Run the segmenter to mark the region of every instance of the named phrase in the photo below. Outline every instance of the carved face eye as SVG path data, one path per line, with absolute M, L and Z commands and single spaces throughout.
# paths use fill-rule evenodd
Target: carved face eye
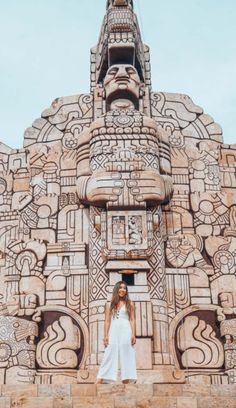
M 130 67 L 131 68 L 127 68 L 127 73 L 130 74 L 136 74 L 136 70 L 135 69 Z
M 117 71 L 118 73 L 118 68 L 112 68 L 108 71 L 108 75 L 116 75 Z
M 19 327 L 19 323 L 17 322 L 16 321 L 13 325 L 14 328 L 18 328 Z

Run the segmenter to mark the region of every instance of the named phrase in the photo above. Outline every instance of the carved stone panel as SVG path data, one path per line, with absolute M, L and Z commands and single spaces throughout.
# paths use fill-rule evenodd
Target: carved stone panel
M 104 326 L 106 301 L 110 301 L 114 284 L 123 278 L 128 282 L 130 297 L 136 308 L 137 359 L 140 381 L 157 383 L 196 382 L 207 379 L 208 383 L 236 383 L 236 145 L 223 145 L 222 130 L 188 95 L 152 91 L 149 47 L 143 44 L 133 0 L 109 0 L 97 46 L 91 49 L 91 93 L 57 98 L 24 133 L 24 148 L 14 149 L 0 143 L 0 383 L 95 383 L 97 370 L 104 356 Z
M 78 355 L 75 353 L 81 348 L 81 337 L 79 329 L 72 321 L 71 317 L 67 316 L 62 316 L 57 320 L 56 320 L 50 325 L 47 328 L 37 346 L 37 362 L 40 368 L 52 369 L 61 368 L 71 368 L 73 369 L 78 367 Z
M 128 252 L 131 250 L 136 248 L 141 249 L 147 249 L 147 225 L 146 212 L 140 212 L 131 211 L 124 213 L 122 212 L 108 213 L 108 250 L 117 249 L 124 249 Z

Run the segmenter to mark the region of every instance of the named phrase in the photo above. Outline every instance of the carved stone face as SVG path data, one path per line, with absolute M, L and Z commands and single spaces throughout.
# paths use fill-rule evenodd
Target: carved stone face
M 139 99 L 140 79 L 137 70 L 132 65 L 118 64 L 110 67 L 108 70 L 104 80 L 104 85 L 106 93 L 106 98 L 112 100 L 121 98 L 125 98 L 125 97 L 133 99 Z

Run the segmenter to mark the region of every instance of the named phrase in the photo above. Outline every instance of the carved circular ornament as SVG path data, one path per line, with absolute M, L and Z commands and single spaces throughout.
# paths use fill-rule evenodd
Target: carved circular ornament
M 183 145 L 183 138 L 181 134 L 180 133 L 178 134 L 173 134 L 171 135 L 169 140 L 171 145 L 174 147 L 182 147 Z
M 118 127 L 123 127 L 123 128 L 127 127 L 131 127 L 134 123 L 134 118 L 133 116 L 129 116 L 124 114 L 119 115 L 121 116 L 114 117 L 114 124 Z
M 23 276 L 24 275 L 27 270 L 29 274 L 32 269 L 37 265 L 37 260 L 36 256 L 33 251 L 27 250 L 26 250 L 19 253 L 16 258 L 15 263 L 17 270 L 21 272 Z
M 202 160 L 195 159 L 197 160 L 193 160 L 192 163 L 192 168 L 197 171 L 204 171 L 206 167 L 206 165 L 204 161 Z
M 8 360 L 10 358 L 11 354 L 11 347 L 6 343 L 1 343 L 0 346 L 0 362 L 4 362 Z
M 63 137 L 62 139 L 62 143 L 65 148 L 71 150 L 73 150 L 77 148 L 78 146 L 78 139 L 74 137 L 74 135 L 70 133 L 66 133 Z
M 41 205 L 38 209 L 37 213 L 39 217 L 43 219 L 47 219 L 51 214 L 51 208 L 47 205 Z
M 222 251 L 218 251 L 214 256 L 214 262 L 217 267 L 224 273 L 225 271 L 226 275 L 229 271 L 234 265 L 234 259 L 233 255 L 229 252 L 221 250 Z
M 205 200 L 203 200 L 200 204 L 200 211 L 203 213 L 208 215 L 213 213 L 214 209 L 213 203 L 209 201 Z

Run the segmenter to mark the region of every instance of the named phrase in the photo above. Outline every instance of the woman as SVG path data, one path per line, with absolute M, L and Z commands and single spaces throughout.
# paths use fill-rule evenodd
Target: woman
M 124 281 L 120 281 L 114 286 L 111 304 L 106 304 L 105 314 L 104 335 L 104 341 L 105 351 L 103 360 L 97 376 L 97 383 L 102 384 L 100 383 L 117 381 L 118 369 L 120 365 L 121 373 L 121 379 L 124 384 L 128 384 L 130 382 L 136 382 L 137 377 L 136 370 L 135 350 L 133 346 L 136 342 L 135 331 L 135 310 L 133 302 L 131 302 L 129 298 L 127 285 Z

